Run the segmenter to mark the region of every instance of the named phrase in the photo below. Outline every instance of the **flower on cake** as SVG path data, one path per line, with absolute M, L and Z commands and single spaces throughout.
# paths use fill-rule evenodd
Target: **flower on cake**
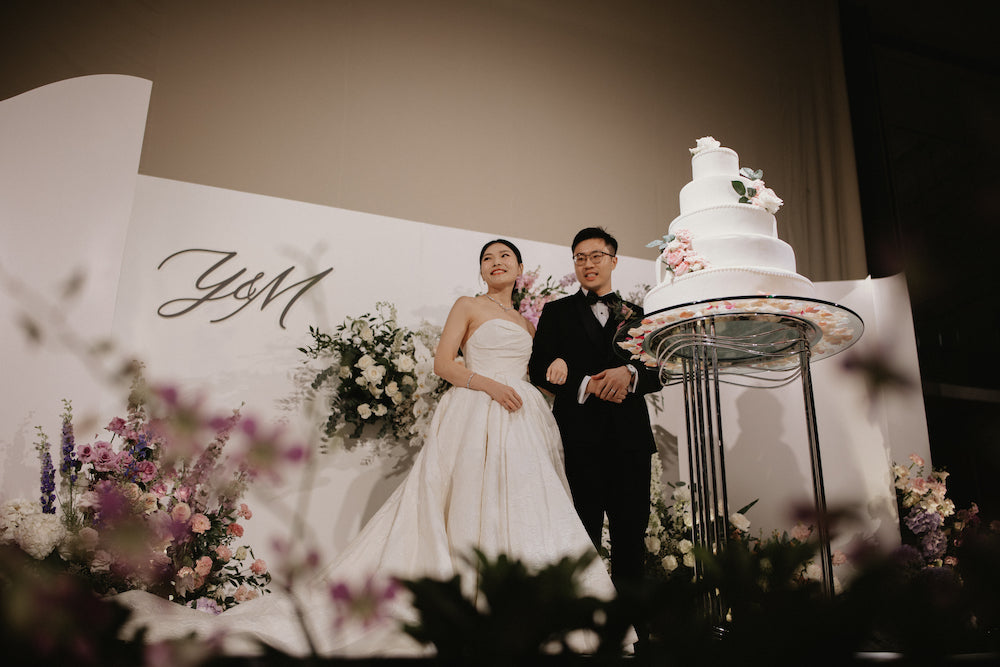
M 692 236 L 689 230 L 683 229 L 673 233 L 669 233 L 662 238 L 649 242 L 646 247 L 659 247 L 661 251 L 661 258 L 663 263 L 675 277 L 694 271 L 701 270 L 709 267 L 708 261 L 703 257 L 695 252 L 692 247 Z
M 706 136 L 698 139 L 696 143 L 696 147 L 689 150 L 692 155 L 696 155 L 702 151 L 720 148 L 721 146 L 720 142 L 716 140 L 711 136 Z
M 776 195 L 773 190 L 765 186 L 762 170 L 754 170 L 747 167 L 742 167 L 739 174 L 750 181 L 746 184 L 739 180 L 732 180 L 733 188 L 739 196 L 739 203 L 746 203 L 763 208 L 773 215 L 777 213 L 784 201 Z

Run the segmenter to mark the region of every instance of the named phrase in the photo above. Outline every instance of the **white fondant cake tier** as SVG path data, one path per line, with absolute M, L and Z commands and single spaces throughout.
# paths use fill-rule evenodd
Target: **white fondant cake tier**
M 679 194 L 680 215 L 684 215 L 709 207 L 726 204 L 735 204 L 739 202 L 740 196 L 733 187 L 732 182 L 737 180 L 743 182 L 746 187 L 751 181 L 735 173 L 727 176 L 714 175 L 694 180 L 684 185 Z
M 705 238 L 717 235 L 725 235 L 737 233 L 757 234 L 777 237 L 776 217 L 764 209 L 750 204 L 732 203 L 705 208 L 694 212 L 679 216 L 670 223 L 668 232 L 675 233 L 686 228 L 695 238 Z
M 786 271 L 745 266 L 713 268 L 689 273 L 672 279 L 668 275 L 667 282 L 658 284 L 647 293 L 642 307 L 647 315 L 663 309 L 689 303 L 740 296 L 773 295 L 815 297 L 815 289 L 811 281 L 797 273 Z
M 692 176 L 694 180 L 717 175 L 723 176 L 736 175 L 739 170 L 738 154 L 731 149 L 722 147 L 711 149 L 704 149 L 692 157 Z
M 731 234 L 706 237 L 698 240 L 697 244 L 698 252 L 708 263 L 710 268 L 735 267 L 765 267 L 795 273 L 796 269 L 795 253 L 789 244 L 772 236 L 752 234 Z M 657 260 L 663 266 L 662 257 Z M 669 275 L 664 276 L 669 280 Z

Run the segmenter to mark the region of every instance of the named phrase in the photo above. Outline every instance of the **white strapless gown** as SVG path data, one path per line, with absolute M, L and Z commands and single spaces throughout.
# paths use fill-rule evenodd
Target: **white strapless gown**
M 319 653 L 326 655 L 413 655 L 428 652 L 393 624 L 374 630 L 334 628 L 334 617 L 326 582 L 362 582 L 373 573 L 411 579 L 425 576 L 447 579 L 461 572 L 467 592 L 475 592 L 474 577 L 463 559 L 475 546 L 491 557 L 503 553 L 537 569 L 566 556 L 576 557 L 594 549 L 575 511 L 565 475 L 560 437 L 547 402 L 525 376 L 533 339 L 523 328 L 508 320 L 494 319 L 483 323 L 469 338 L 464 350 L 465 363 L 473 372 L 512 385 L 523 401 L 522 408 L 510 414 L 484 392 L 454 387 L 444 394 L 432 419 L 430 431 L 409 475 L 339 557 L 323 570 L 321 580 L 298 592 Z M 203 638 L 224 633 L 227 653 L 252 652 L 246 637 L 254 637 L 295 656 L 308 651 L 299 623 L 285 594 L 276 593 L 240 604 L 215 617 L 139 591 L 130 591 L 117 597 L 136 612 L 126 631 L 148 624 L 148 641 L 184 636 L 192 631 Z M 614 587 L 601 559 L 595 558 L 580 580 L 581 593 L 605 599 L 613 597 Z M 413 621 L 414 611 L 401 601 L 398 615 Z

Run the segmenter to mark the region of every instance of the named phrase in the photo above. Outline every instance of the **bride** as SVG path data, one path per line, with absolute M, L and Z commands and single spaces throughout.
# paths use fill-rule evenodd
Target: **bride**
M 475 591 L 475 575 L 465 559 L 476 547 L 492 559 L 501 553 L 537 569 L 567 556 L 577 557 L 594 548 L 574 508 L 565 474 L 559 432 L 546 400 L 526 379 L 534 329 L 512 306 L 513 287 L 523 268 L 520 251 L 510 242 L 499 238 L 486 244 L 479 253 L 480 272 L 487 286 L 486 294 L 458 298 L 449 313 L 435 354 L 434 372 L 453 386 L 440 400 L 423 447 L 407 477 L 357 536 L 311 586 L 295 589 L 305 616 L 300 620 L 289 596 L 279 592 L 240 604 L 215 617 L 133 590 L 117 597 L 134 611 L 127 630 L 147 626 L 147 642 L 194 633 L 205 638 L 223 633 L 226 653 L 252 652 L 256 639 L 294 656 L 312 651 L 300 624 L 305 621 L 321 655 L 418 655 L 429 651 L 396 627 L 373 629 L 335 627 L 328 582 L 363 581 L 373 574 L 408 579 L 423 577 L 448 579 L 460 573 L 465 591 Z M 615 590 L 601 560 L 596 557 L 578 580 L 582 594 L 610 600 Z M 414 622 L 416 613 L 400 598 L 396 611 L 400 618 Z M 455 360 L 462 351 L 464 364 Z

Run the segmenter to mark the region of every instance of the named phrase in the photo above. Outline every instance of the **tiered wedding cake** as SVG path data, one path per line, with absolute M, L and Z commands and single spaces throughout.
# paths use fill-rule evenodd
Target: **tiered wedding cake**
M 645 297 L 643 307 L 647 314 L 671 307 L 694 302 L 741 296 L 774 295 L 814 297 L 814 288 L 812 282 L 796 272 L 795 256 L 791 246 L 777 238 L 775 213 L 783 202 L 763 182 L 761 172 L 739 167 L 738 154 L 710 137 L 702 137 L 692 151 L 692 179 L 680 190 L 680 215 L 672 221 L 664 238 L 649 245 L 661 247 L 663 251 L 656 261 L 656 285 Z

